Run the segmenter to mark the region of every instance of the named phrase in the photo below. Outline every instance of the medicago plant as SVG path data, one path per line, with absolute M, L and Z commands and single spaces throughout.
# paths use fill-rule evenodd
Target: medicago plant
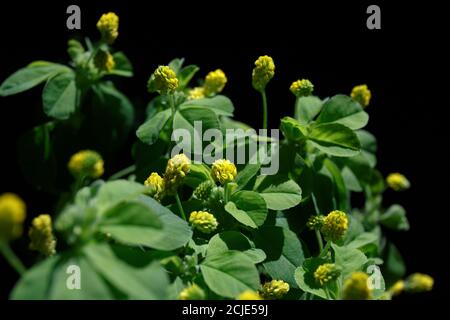
M 349 96 L 342 94 L 323 99 L 313 95 L 314 84 L 307 80 L 294 81 L 289 90 L 296 96 L 292 117 L 285 117 L 280 121 L 281 140 L 266 139 L 269 146 L 276 144 L 280 170 L 275 174 L 262 174 L 262 162 L 235 163 L 224 156 L 211 163 L 193 161 L 189 157 L 195 150 L 172 154 L 175 144 L 171 137 L 178 130 L 201 136 L 204 130 L 251 129 L 248 125 L 233 119 L 233 104 L 222 92 L 227 82 L 226 74 L 220 69 L 210 72 L 195 86 L 190 83 L 200 68 L 194 65 L 183 66 L 183 59 L 175 59 L 167 65 L 158 66 L 147 83 L 148 91 L 155 94 L 148 105 L 145 120 L 136 130 L 136 139 L 131 148 L 134 164 L 104 179 L 104 169 L 126 142 L 134 122 L 134 110 L 130 101 L 112 82 L 113 76 L 132 77 L 131 64 L 123 53 L 114 51 L 112 46 L 118 35 L 119 18 L 113 13 L 106 13 L 97 23 L 102 38 L 93 44 L 88 38 L 85 44 L 70 39 L 68 51 L 71 58 L 69 66 L 37 60 L 10 76 L 0 87 L 0 95 L 6 96 L 22 92 L 45 82 L 41 98 L 46 121 L 23 135 L 19 142 L 19 158 L 25 177 L 40 191 L 57 195 L 59 199 L 47 214 L 36 215 L 25 232 L 26 204 L 16 195 L 9 192 L 0 196 L 0 246 L 3 256 L 22 275 L 9 296 L 13 299 L 297 299 L 388 299 L 402 292 L 416 292 L 432 290 L 433 278 L 416 272 L 403 280 L 405 270 L 399 250 L 383 234 L 383 228 L 405 231 L 410 227 L 404 209 L 398 204 L 386 206 L 381 197 L 387 189 L 402 191 L 409 187 L 409 181 L 399 173 L 390 174 L 386 180 L 376 168 L 376 138 L 364 129 L 369 117 L 366 109 L 372 95 L 366 85 L 354 87 Z M 254 89 L 261 94 L 263 121 L 262 127 L 266 129 L 270 102 L 264 90 L 275 74 L 275 63 L 270 56 L 261 56 L 256 61 L 251 78 Z M 30 238 L 30 250 L 36 251 L 36 264 L 25 267 L 11 248 L 11 244 L 25 233 Z M 226 143 L 221 146 L 223 154 L 248 144 L 248 139 L 237 143 Z M 361 208 L 351 207 L 351 194 L 362 194 L 366 201 Z M 202 123 L 202 133 L 195 125 Z

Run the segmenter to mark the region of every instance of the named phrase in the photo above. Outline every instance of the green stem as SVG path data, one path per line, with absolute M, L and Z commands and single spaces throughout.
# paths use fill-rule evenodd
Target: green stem
M 267 129 L 268 127 L 268 119 L 267 121 L 268 114 L 267 99 L 265 89 L 261 91 L 262 98 L 263 102 L 263 129 Z
M 227 181 L 224 186 L 224 201 L 226 205 L 229 201 L 229 184 Z
M 187 221 L 187 219 L 182 206 L 181 201 L 179 197 L 178 193 L 179 192 L 175 193 L 175 196 L 178 208 L 181 214 L 182 218 L 186 221 Z
M 11 248 L 8 243 L 0 243 L 0 251 L 11 266 L 21 275 L 22 275 L 26 272 L 26 268 L 25 267 L 21 261 L 15 254 Z
M 326 296 L 328 300 L 332 300 L 332 298 L 329 291 L 328 287 L 325 287 L 324 289 Z
M 91 60 L 92 60 L 99 50 L 100 47 L 102 43 L 101 41 L 97 46 L 95 46 L 91 54 L 85 64 L 85 66 L 88 66 Z
M 297 119 L 298 119 L 299 115 L 298 116 L 297 106 L 299 99 L 299 98 L 300 97 L 296 96 L 294 108 L 294 118 Z
M 108 180 L 110 181 L 112 180 L 116 180 L 125 176 L 127 176 L 134 172 L 136 169 L 136 165 L 131 165 L 117 172 L 110 176 Z
M 321 258 L 325 256 L 329 250 L 331 246 L 331 241 L 327 241 L 327 242 L 325 246 L 321 252 L 319 256 L 319 258 Z
M 315 233 L 319 248 L 319 252 L 322 252 L 324 248 L 323 246 L 323 242 L 322 237 L 319 230 L 315 230 Z

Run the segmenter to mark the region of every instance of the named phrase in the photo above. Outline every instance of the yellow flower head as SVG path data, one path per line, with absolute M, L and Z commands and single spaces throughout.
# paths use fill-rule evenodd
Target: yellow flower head
M 308 96 L 312 94 L 314 87 L 314 86 L 310 81 L 306 79 L 301 79 L 303 80 L 298 80 L 293 82 L 290 87 L 290 91 L 295 95 L 299 97 L 302 96 Z
M 236 300 L 263 300 L 261 296 L 256 292 L 251 290 L 247 290 L 243 292 L 236 297 Z
M 96 179 L 103 175 L 104 171 L 104 163 L 102 158 L 99 153 L 91 150 L 83 150 L 74 154 L 71 158 L 68 164 L 69 171 L 76 177 L 88 177 Z
M 158 92 L 161 94 L 167 94 L 172 92 L 178 88 L 179 82 L 175 72 L 168 66 L 158 66 L 150 78 L 148 84 L 148 90 L 151 92 Z
M 273 59 L 266 55 L 264 56 L 260 56 L 255 62 L 255 66 L 252 73 L 252 84 L 254 88 L 258 91 L 263 91 L 268 83 L 273 77 L 275 72 L 275 65 Z
M 102 71 L 110 72 L 115 66 L 115 62 L 113 56 L 107 51 L 99 50 L 95 56 L 94 59 L 94 64 L 96 68 Z
M 367 107 L 369 104 L 371 97 L 371 92 L 368 88 L 367 85 L 363 84 L 365 85 L 359 85 L 354 87 L 351 92 L 351 97 L 356 101 L 363 107 Z
M 108 12 L 110 13 L 103 14 L 100 18 L 97 23 L 97 28 L 100 32 L 102 36 L 102 39 L 109 44 L 111 44 L 115 41 L 118 36 L 119 17 L 114 13 L 112 12 Z
M 31 240 L 30 245 L 30 249 L 37 251 L 41 253 L 46 256 L 50 256 L 55 254 L 56 241 L 53 234 L 52 229 L 52 221 L 51 217 L 47 214 L 43 214 L 33 219 L 31 227 L 29 231 L 29 236 Z
M 261 294 L 264 299 L 279 299 L 289 292 L 290 288 L 288 283 L 287 283 L 282 280 L 273 280 L 269 282 L 266 282 L 262 287 Z
M 405 282 L 402 280 L 397 280 L 399 281 L 395 282 L 389 290 L 389 291 L 393 296 L 398 295 L 404 290 L 405 286 Z
M 217 228 L 218 224 L 218 223 L 215 217 L 211 214 L 205 211 L 194 211 L 190 213 L 189 221 L 195 229 L 207 234 L 212 232 Z
M 215 94 L 220 93 L 223 89 L 227 81 L 226 75 L 225 74 L 221 69 L 217 69 L 217 70 L 209 72 L 205 79 L 204 86 L 204 92 L 206 96 L 214 95 Z
M 392 173 L 387 176 L 386 181 L 389 187 L 396 191 L 402 191 L 407 189 L 410 187 L 410 183 L 408 179 L 403 175 L 399 173 Z
M 164 181 L 162 177 L 157 173 L 156 172 L 152 172 L 150 176 L 145 180 L 144 184 L 147 188 L 147 192 L 146 193 L 155 198 L 158 199 L 161 197 L 164 190 Z
M 434 279 L 430 276 L 425 274 L 419 273 L 414 273 L 407 278 L 405 285 L 405 291 L 410 292 L 420 292 L 431 291 L 433 287 L 434 283 Z
M 212 165 L 211 174 L 213 178 L 216 182 L 218 182 L 223 185 L 227 182 L 230 182 L 234 180 L 237 174 L 237 170 L 235 165 L 230 161 L 225 159 L 220 159 L 215 161 Z
M 345 280 L 343 287 L 343 300 L 369 300 L 371 297 L 371 291 L 368 285 L 368 275 L 363 272 L 359 271 L 357 272 L 353 272 L 348 279 Z
M 333 281 L 337 279 L 340 275 L 341 274 L 341 270 L 334 264 L 328 263 L 326 263 L 321 265 L 315 270 L 314 275 L 314 279 L 321 285 L 323 285 L 331 281 Z
M 15 194 L 11 193 L 5 193 L 0 196 L 0 243 L 4 241 L 4 243 L 17 238 L 22 235 L 23 227 L 23 223 L 26 217 L 26 206 L 24 202 L 20 197 Z
M 170 194 L 176 194 L 177 189 L 184 179 L 190 170 L 191 163 L 189 159 L 183 154 L 179 154 L 170 159 L 169 158 L 166 168 L 164 176 L 164 183 L 165 193 Z
M 205 97 L 205 89 L 202 87 L 196 87 L 194 88 L 189 90 L 188 95 L 188 100 L 192 100 L 201 99 Z
M 194 284 L 190 285 L 192 286 L 187 287 L 181 291 L 178 297 L 178 300 L 204 300 L 206 296 L 204 292 L 198 285 Z
M 322 226 L 324 220 L 324 216 L 320 215 L 314 215 L 309 218 L 306 224 L 307 227 L 311 230 L 320 230 Z
M 344 212 L 337 210 L 331 212 L 323 219 L 323 223 L 321 228 L 321 232 L 322 232 L 326 239 L 335 242 L 341 239 L 344 235 L 348 228 L 348 220 L 347 216 Z

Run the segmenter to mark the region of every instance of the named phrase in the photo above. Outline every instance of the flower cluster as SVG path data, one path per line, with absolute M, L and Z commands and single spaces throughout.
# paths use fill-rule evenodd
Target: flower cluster
M 31 240 L 30 245 L 30 249 L 37 251 L 46 256 L 50 256 L 55 254 L 56 241 L 52 229 L 52 221 L 51 217 L 47 214 L 43 214 L 33 219 L 31 227 L 29 231 L 29 236 Z
M 236 300 L 263 300 L 261 296 L 256 292 L 251 290 L 247 290 L 243 292 L 236 297 Z
M 405 291 L 410 292 L 421 292 L 428 291 L 432 290 L 434 283 L 434 279 L 430 276 L 425 274 L 419 273 L 414 273 L 407 278 L 405 282 Z
M 26 206 L 24 202 L 20 197 L 15 194 L 11 193 L 5 193 L 0 196 L 0 242 L 8 242 L 17 238 L 22 235 L 23 227 L 23 223 L 26 217 Z
M 179 154 L 170 159 L 169 158 L 164 175 L 164 192 L 167 194 L 175 194 L 179 186 L 182 182 L 190 170 L 191 163 L 187 156 L 183 154 Z
M 363 84 L 365 85 L 359 85 L 354 87 L 351 92 L 351 97 L 356 101 L 363 107 L 367 107 L 369 105 L 371 97 L 371 92 L 368 88 L 367 85 Z
M 279 299 L 281 298 L 289 292 L 290 288 L 289 284 L 281 280 L 273 280 L 269 282 L 267 282 L 263 285 L 261 290 L 261 294 L 264 299 Z
M 321 265 L 315 270 L 314 275 L 314 279 L 321 285 L 323 285 L 327 283 L 335 280 L 340 276 L 341 272 L 341 270 L 334 264 L 330 263 L 326 263 Z
M 204 300 L 206 296 L 203 290 L 196 284 L 192 284 L 191 286 L 187 287 L 181 291 L 178 297 L 179 300 Z
M 221 92 L 223 89 L 227 81 L 227 78 L 225 74 L 221 69 L 217 69 L 217 70 L 209 72 L 205 79 L 204 86 L 203 84 L 204 91 L 205 96 L 210 96 Z
M 108 51 L 100 50 L 99 50 L 96 54 L 94 58 L 94 64 L 96 68 L 102 71 L 110 72 L 115 66 L 115 62 L 113 57 Z
M 179 81 L 175 72 L 168 66 L 158 66 L 150 78 L 148 82 L 148 90 L 151 92 L 157 92 L 161 94 L 167 94 L 171 93 L 177 89 L 179 84 Z
M 324 218 L 324 216 L 320 215 L 316 215 L 310 217 L 307 222 L 306 225 L 310 230 L 320 230 L 323 224 Z
M 326 239 L 334 242 L 338 241 L 343 238 L 344 235 L 348 228 L 348 220 L 347 216 L 344 212 L 337 210 L 330 212 L 327 216 L 323 218 L 323 223 L 321 227 L 321 231 Z
M 308 80 L 306 79 L 302 79 L 296 81 L 291 84 L 290 89 L 291 92 L 298 97 L 304 96 L 308 96 L 312 94 L 314 87 L 312 83 Z
M 164 180 L 158 173 L 154 172 L 152 172 L 149 177 L 145 180 L 144 184 L 147 188 L 147 194 L 155 198 L 155 199 L 159 199 L 162 195 L 164 190 Z
M 273 77 L 275 73 L 275 65 L 273 60 L 270 56 L 264 55 L 266 56 L 260 56 L 255 62 L 255 66 L 252 73 L 252 84 L 255 90 L 259 91 L 263 91 L 268 83 Z
M 387 176 L 386 181 L 389 187 L 396 191 L 402 191 L 407 189 L 410 187 L 410 183 L 407 178 L 403 175 L 399 173 L 392 173 Z
M 189 221 L 193 227 L 201 232 L 208 234 L 217 229 L 218 223 L 216 219 L 213 214 L 210 213 L 205 211 L 194 211 L 190 213 Z
M 190 100 L 192 100 L 201 99 L 205 97 L 205 91 L 204 87 L 196 87 L 189 90 L 187 99 Z
M 97 23 L 97 28 L 100 32 L 102 36 L 102 39 L 109 44 L 111 44 L 115 41 L 118 36 L 119 18 L 115 13 L 111 12 L 108 13 L 104 14 L 100 17 L 100 18 Z
M 71 158 L 68 164 L 68 168 L 73 175 L 78 178 L 83 178 L 88 177 L 96 179 L 103 175 L 104 171 L 104 162 L 100 154 L 94 151 L 90 150 L 83 150 L 74 154 Z
M 228 182 L 230 182 L 234 180 L 237 174 L 237 170 L 235 165 L 230 161 L 225 159 L 220 159 L 215 161 L 212 165 L 211 174 L 214 180 L 222 185 Z
M 371 291 L 368 285 L 368 275 L 363 272 L 359 271 L 357 272 L 353 272 L 348 279 L 345 280 L 343 288 L 343 300 L 369 300 L 371 297 Z

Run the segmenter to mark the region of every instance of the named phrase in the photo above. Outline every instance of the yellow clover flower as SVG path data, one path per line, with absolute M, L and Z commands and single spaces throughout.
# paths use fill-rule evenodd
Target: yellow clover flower
M 334 264 L 330 263 L 326 263 L 321 265 L 315 270 L 314 275 L 314 279 L 321 285 L 323 285 L 329 282 L 333 281 L 337 279 L 341 273 L 340 269 Z
M 96 68 L 102 71 L 110 72 L 115 66 L 115 62 L 113 57 L 109 52 L 101 50 L 99 50 L 95 56 L 94 59 L 94 64 Z
M 217 69 L 217 70 L 209 72 L 205 79 L 205 82 L 203 88 L 204 88 L 204 92 L 206 96 L 210 96 L 221 92 L 223 89 L 227 81 L 227 78 L 225 74 L 221 69 Z
M 189 221 L 195 229 L 207 234 L 212 232 L 217 229 L 218 223 L 216 219 L 213 214 L 210 213 L 205 211 L 194 211 L 190 213 Z
M 205 89 L 202 87 L 196 87 L 194 88 L 189 90 L 188 95 L 188 100 L 192 100 L 201 99 L 205 97 Z
M 255 62 L 255 66 L 252 73 L 252 84 L 254 88 L 258 91 L 263 91 L 268 83 L 273 77 L 275 72 L 275 65 L 273 59 L 269 56 L 265 55 L 259 57 Z
M 23 223 L 26 217 L 26 206 L 24 202 L 20 197 L 15 194 L 11 193 L 5 193 L 0 196 L 0 242 L 8 242 L 17 238 L 22 235 L 23 227 Z
M 174 91 L 178 88 L 179 82 L 175 72 L 168 66 L 158 66 L 150 78 L 148 84 L 148 90 L 151 92 L 158 92 L 161 94 L 168 94 Z
M 310 230 L 320 230 L 323 224 L 324 218 L 324 216 L 320 215 L 316 215 L 310 217 L 307 222 L 306 225 Z
M 398 295 L 405 289 L 405 282 L 403 280 L 399 280 L 395 282 L 389 290 L 389 291 L 393 296 Z
M 97 28 L 100 32 L 102 36 L 102 39 L 109 44 L 111 44 L 115 41 L 118 36 L 119 17 L 114 13 L 112 12 L 108 12 L 110 13 L 103 14 L 100 18 L 97 23 Z
M 178 297 L 178 300 L 204 300 L 206 296 L 205 295 L 204 291 L 196 284 L 192 284 L 191 286 L 187 287 L 181 291 Z
M 386 181 L 389 187 L 396 191 L 402 191 L 407 189 L 410 187 L 410 183 L 408 179 L 403 175 L 399 173 L 392 173 L 387 176 Z
M 222 185 L 228 182 L 230 182 L 234 180 L 237 174 L 237 170 L 235 165 L 230 161 L 225 159 L 220 159 L 215 161 L 212 165 L 211 174 L 214 180 Z
M 157 199 L 161 197 L 164 190 L 164 181 L 162 177 L 157 173 L 156 172 L 152 172 L 149 177 L 145 180 L 144 184 L 147 188 L 147 194 Z
M 306 79 L 301 79 L 303 80 L 298 80 L 293 82 L 290 87 L 290 91 L 295 95 L 298 97 L 304 96 L 308 96 L 312 94 L 314 87 L 314 86 L 310 81 Z
M 178 154 L 168 160 L 168 161 L 164 175 L 164 192 L 168 194 L 175 194 L 179 186 L 182 182 L 190 170 L 191 163 L 187 156 L 183 154 Z
M 29 231 L 29 236 L 31 240 L 30 245 L 30 249 L 37 251 L 41 253 L 46 256 L 50 256 L 55 254 L 56 241 L 53 234 L 52 227 L 52 221 L 51 217 L 47 214 L 43 214 L 33 219 L 31 227 Z
M 425 274 L 419 273 L 414 273 L 407 278 L 405 285 L 405 291 L 410 292 L 420 292 L 431 291 L 433 287 L 434 283 L 434 279 L 430 276 Z
M 343 211 L 336 210 L 329 213 L 323 220 L 323 225 L 322 223 L 321 231 L 327 240 L 335 242 L 343 238 L 344 235 L 348 228 L 348 220 L 347 216 Z
M 363 84 L 365 85 L 359 85 L 354 87 L 351 92 L 351 97 L 356 101 L 363 107 L 367 107 L 369 104 L 371 97 L 371 92 L 368 88 L 367 85 Z
M 281 298 L 288 293 L 290 289 L 289 284 L 285 282 L 282 280 L 273 280 L 265 283 L 262 287 L 261 293 L 263 298 L 266 299 L 279 299 Z
M 261 296 L 256 292 L 251 290 L 247 290 L 243 292 L 236 297 L 236 300 L 263 300 Z
M 76 177 L 82 178 L 87 177 L 96 179 L 103 175 L 104 171 L 104 163 L 102 158 L 99 153 L 91 150 L 83 150 L 74 154 L 71 158 L 68 164 L 68 168 L 71 173 Z
M 368 285 L 368 280 L 369 276 L 363 272 L 359 271 L 357 272 L 353 272 L 348 279 L 345 280 L 343 287 L 343 294 L 342 298 L 345 300 L 369 300 L 371 297 L 371 291 Z

